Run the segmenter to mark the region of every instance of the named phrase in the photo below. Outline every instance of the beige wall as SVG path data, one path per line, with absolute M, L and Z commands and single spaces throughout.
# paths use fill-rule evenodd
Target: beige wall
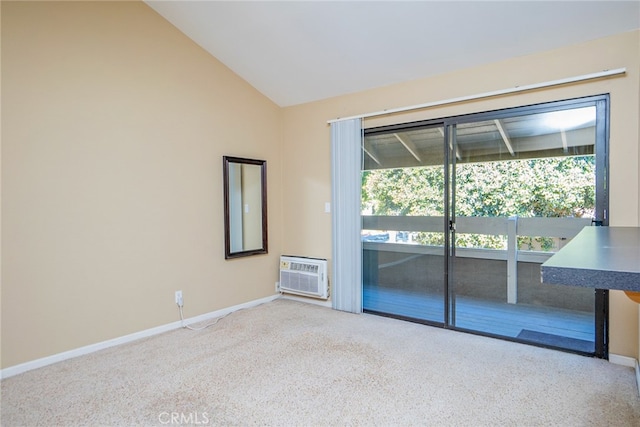
M 610 203 L 611 225 L 640 225 L 639 129 L 638 120 L 640 113 L 639 91 L 640 83 L 640 32 L 636 31 L 544 53 L 516 58 L 443 75 L 307 104 L 286 108 L 284 118 L 283 174 L 284 220 L 283 248 L 285 253 L 331 257 L 331 224 L 329 215 L 323 214 L 323 203 L 330 199 L 330 133 L 327 120 L 370 112 L 470 95 L 623 67 L 627 68 L 626 76 L 564 86 L 424 110 L 414 114 L 398 115 L 364 122 L 366 126 L 433 118 L 606 93 L 611 93 L 610 172 L 611 199 Z M 638 357 L 638 308 L 620 292 L 612 292 L 610 309 L 610 351 L 615 354 Z
M 173 291 L 183 290 L 186 318 L 273 295 L 281 246 L 281 160 L 282 110 L 186 37 L 142 2 L 104 3 L 83 2 L 43 3 L 2 1 L 2 368 L 179 320 Z M 223 260 L 222 155 L 268 160 L 270 254 L 228 261 Z
M 430 118 L 603 93 L 611 93 L 611 225 L 640 225 L 639 133 L 640 95 L 640 32 L 625 34 L 567 48 L 281 110 L 142 3 L 17 3 L 1 2 L 2 38 L 2 265 L 1 364 L 3 368 L 178 320 L 173 291 L 183 290 L 187 318 L 273 294 L 279 253 L 331 258 L 331 221 L 323 206 L 330 198 L 329 119 L 578 75 L 609 68 L 627 67 L 627 76 L 422 111 L 416 115 L 392 116 L 366 125 Z M 222 155 L 267 159 L 270 255 L 224 261 L 222 219 Z M 638 308 L 616 291 L 611 296 L 611 353 L 638 357 Z

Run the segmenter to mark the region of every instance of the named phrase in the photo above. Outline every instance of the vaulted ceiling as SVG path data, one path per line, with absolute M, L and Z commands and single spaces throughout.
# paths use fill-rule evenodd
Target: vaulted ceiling
M 274 1 L 258 2 L 236 1 L 169 1 L 147 0 L 147 4 L 219 60 L 280 106 L 289 106 L 429 76 L 582 42 L 640 28 L 640 1 L 337 1 Z

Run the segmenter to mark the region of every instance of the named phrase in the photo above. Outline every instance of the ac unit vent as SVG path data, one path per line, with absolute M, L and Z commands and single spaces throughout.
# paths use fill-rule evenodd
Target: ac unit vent
M 327 299 L 329 295 L 327 275 L 327 260 L 325 259 L 285 256 L 281 256 L 280 263 L 280 292 L 295 294 L 323 299 Z

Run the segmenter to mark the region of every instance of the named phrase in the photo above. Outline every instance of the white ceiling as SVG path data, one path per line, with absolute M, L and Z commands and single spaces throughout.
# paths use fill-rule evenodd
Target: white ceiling
M 280 106 L 289 106 L 429 76 L 585 41 L 640 28 L 640 0 L 630 1 L 346 1 L 339 2 L 319 1 L 170 1 L 146 0 L 147 4 L 219 60 Z

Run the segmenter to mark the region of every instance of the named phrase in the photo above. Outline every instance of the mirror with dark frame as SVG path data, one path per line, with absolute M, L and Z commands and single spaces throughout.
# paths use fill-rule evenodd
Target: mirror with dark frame
M 266 166 L 267 161 L 234 157 L 223 156 L 224 210 L 225 259 L 230 259 L 268 253 L 267 228 Z

